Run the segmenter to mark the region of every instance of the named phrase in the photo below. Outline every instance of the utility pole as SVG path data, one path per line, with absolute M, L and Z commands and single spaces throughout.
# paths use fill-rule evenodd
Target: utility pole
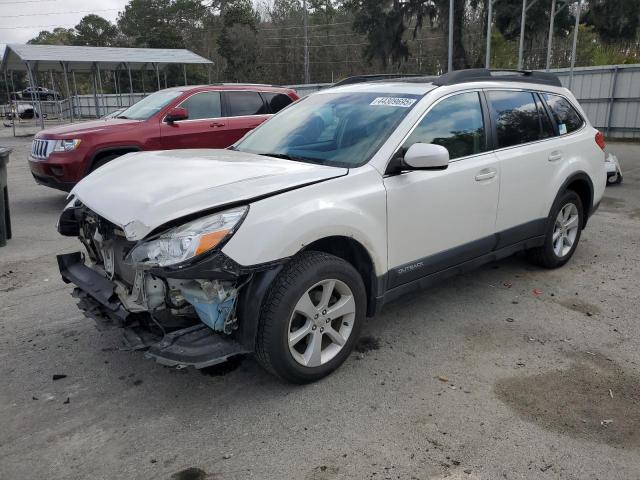
M 525 26 L 526 18 L 527 0 L 523 0 L 521 19 L 520 37 L 519 42 L 518 65 L 518 70 L 522 70 L 523 66 L 523 58 L 524 40 Z
M 307 84 L 310 82 L 309 69 L 309 55 L 308 32 L 308 22 L 307 1 L 303 0 L 303 16 L 304 38 L 304 83 Z
M 448 42 L 448 72 L 453 71 L 453 23 L 453 16 L 454 0 L 450 0 L 449 5 L 449 9 Z
M 575 62 L 576 57 L 577 41 L 579 26 L 580 17 L 581 11 L 582 0 L 578 0 L 577 4 L 577 8 L 575 16 L 576 20 L 575 23 L 573 41 L 571 57 L 570 76 L 569 85 L 569 89 L 571 89 L 573 81 Z
M 486 47 L 486 51 L 485 68 L 488 69 L 490 68 L 491 42 L 491 27 L 492 29 L 493 4 L 495 0 L 487 0 L 488 8 L 487 22 Z
M 518 70 L 523 70 L 523 62 L 524 40 L 526 20 L 526 12 L 539 0 L 533 0 L 529 3 L 525 0 L 523 0 L 522 12 L 521 19 L 520 38 L 519 43 L 518 66 Z
M 550 15 L 550 23 L 548 39 L 548 43 L 546 63 L 546 71 L 549 71 L 550 67 L 551 59 L 552 47 L 553 35 L 555 15 L 556 0 L 552 0 L 552 3 Z

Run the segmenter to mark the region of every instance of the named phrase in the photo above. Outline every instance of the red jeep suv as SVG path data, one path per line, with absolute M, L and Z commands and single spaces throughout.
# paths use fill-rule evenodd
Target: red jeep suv
M 33 140 L 29 162 L 31 171 L 37 183 L 62 190 L 68 191 L 86 175 L 116 157 L 133 151 L 196 148 L 225 148 L 234 143 L 246 133 L 298 98 L 294 90 L 264 85 L 224 85 L 175 87 L 153 93 L 122 112 L 117 117 L 51 128 L 38 133 Z

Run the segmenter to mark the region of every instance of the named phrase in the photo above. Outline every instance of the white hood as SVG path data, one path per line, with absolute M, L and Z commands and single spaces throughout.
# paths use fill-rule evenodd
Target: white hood
M 348 169 L 316 165 L 227 150 L 200 149 L 139 152 L 125 155 L 108 163 L 79 182 L 70 193 L 98 215 L 123 228 L 129 240 L 140 240 L 156 228 L 168 222 L 190 214 L 227 204 L 243 201 L 299 186 L 348 174 Z

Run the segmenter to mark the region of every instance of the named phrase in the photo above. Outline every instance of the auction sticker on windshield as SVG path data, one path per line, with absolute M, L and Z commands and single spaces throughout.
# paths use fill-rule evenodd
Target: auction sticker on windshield
M 415 99 L 398 97 L 378 97 L 372 101 L 369 105 L 388 106 L 392 106 L 397 107 L 408 108 L 412 106 L 416 101 Z

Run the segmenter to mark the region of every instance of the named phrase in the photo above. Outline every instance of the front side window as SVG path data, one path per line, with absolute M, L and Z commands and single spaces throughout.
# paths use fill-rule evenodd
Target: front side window
M 139 120 L 146 120 L 158 112 L 183 93 L 183 92 L 175 90 L 165 90 L 156 92 L 144 98 L 121 113 L 117 118 L 121 118 Z
M 261 96 L 257 92 L 247 91 L 236 91 L 234 92 L 225 92 L 228 104 L 229 111 L 229 116 L 245 116 L 266 114 L 267 111 Z
M 431 143 L 443 146 L 449 151 L 450 160 L 479 153 L 486 151 L 486 136 L 480 100 L 478 92 L 469 92 L 448 97 L 435 105 L 420 122 L 402 146 L 405 152 L 413 143 Z
M 581 117 L 572 105 L 564 98 L 558 95 L 548 94 L 546 93 L 542 95 L 553 113 L 554 119 L 558 126 L 559 135 L 570 133 L 581 128 L 584 122 Z
M 356 167 L 365 164 L 387 139 L 406 115 L 422 96 L 412 94 L 388 93 L 383 92 L 372 92 L 319 93 L 312 95 L 290 106 L 251 132 L 235 146 L 236 150 L 299 161 L 339 167 Z
M 491 108 L 497 132 L 498 149 L 539 140 L 549 136 L 543 130 L 542 120 L 532 92 L 510 91 L 488 91 L 487 94 Z
M 181 104 L 182 107 L 188 110 L 188 120 L 217 118 L 221 117 L 221 109 L 220 92 L 201 92 L 190 97 Z

